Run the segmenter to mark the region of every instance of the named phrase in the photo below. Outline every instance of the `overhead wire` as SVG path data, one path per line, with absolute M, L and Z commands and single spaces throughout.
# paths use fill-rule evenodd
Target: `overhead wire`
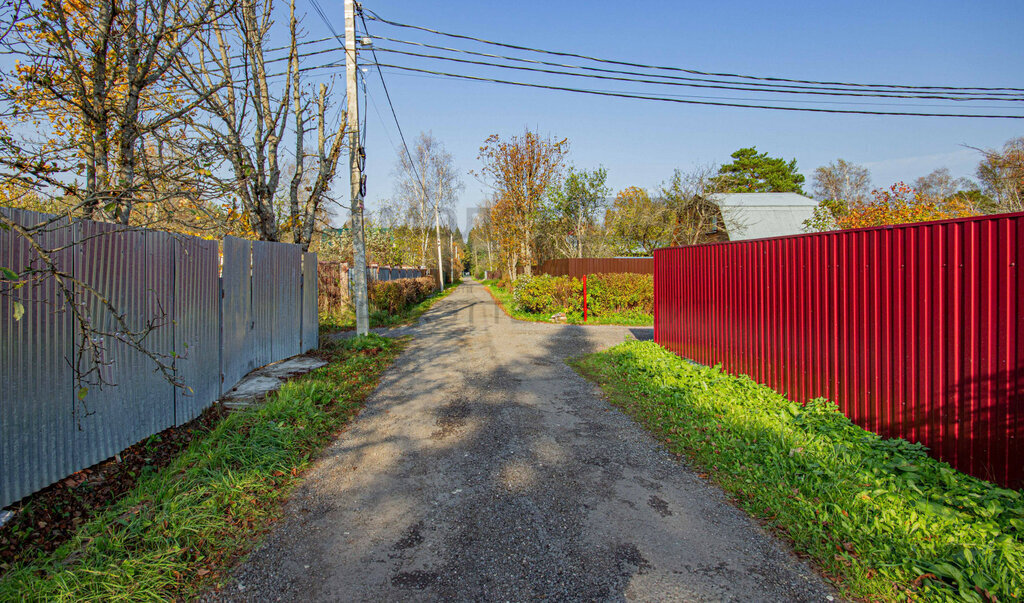
M 495 59 L 595 72 L 660 78 L 676 81 L 685 81 L 728 84 L 739 83 L 730 80 L 651 73 L 629 70 L 605 68 L 549 61 L 475 51 L 377 35 L 368 35 L 372 38 L 405 45 L 409 45 L 443 51 Z M 818 90 L 842 92 L 856 91 L 845 87 L 756 82 L 754 81 L 741 83 L 745 86 L 772 88 L 784 88 L 800 90 Z M 1001 97 L 1011 97 L 1015 100 L 1024 100 L 1020 93 L 1002 92 L 984 93 L 985 100 L 1001 100 Z M 950 91 L 941 93 L 948 96 L 977 96 L 978 92 Z M 931 91 L 906 90 L 901 92 L 912 95 L 935 94 Z M 389 52 L 399 52 L 390 49 Z
M 423 53 L 411 52 L 387 48 L 374 49 L 394 54 L 474 65 L 566 76 L 628 82 L 709 89 L 719 89 L 780 94 L 889 98 L 944 100 L 960 102 L 979 101 L 1022 102 L 1024 97 L 999 98 L 986 96 L 977 97 L 973 96 L 965 97 L 947 96 L 931 94 L 904 94 L 877 92 L 834 92 L 815 90 L 764 89 L 740 85 L 728 85 L 674 82 L 606 75 L 589 74 L 517 65 L 506 65 L 498 63 Z
M 413 156 L 409 148 L 405 138 L 393 103 L 376 54 L 375 49 L 371 46 L 371 50 L 384 93 L 389 106 L 410 165 L 421 187 L 425 200 L 426 198 L 426 189 L 424 181 L 420 175 Z M 368 30 L 362 7 L 358 8 L 358 14 L 363 24 L 364 32 Z
M 894 111 L 874 111 L 850 109 L 835 109 L 746 104 L 706 101 L 659 96 L 613 92 L 507 80 L 438 71 L 384 63 L 376 62 L 378 69 L 382 67 L 435 75 L 451 78 L 518 86 L 603 96 L 701 105 L 801 112 L 872 115 L 961 118 L 1006 119 L 1024 119 L 1024 115 L 941 113 L 929 113 Z
M 406 24 L 383 18 L 372 10 L 364 8 L 370 19 L 392 26 L 422 31 L 437 35 L 523 51 L 559 56 L 576 58 L 595 62 L 655 70 L 661 70 L 713 77 L 723 77 L 761 81 L 838 86 L 874 88 L 895 88 L 915 90 L 947 90 L 1024 92 L 1024 88 L 1008 87 L 994 87 L 932 86 L 897 84 L 882 84 L 798 79 L 769 76 L 757 76 L 742 74 L 704 71 L 674 66 L 656 65 L 602 58 L 578 53 L 549 50 L 495 41 L 468 35 L 452 33 L 417 25 Z

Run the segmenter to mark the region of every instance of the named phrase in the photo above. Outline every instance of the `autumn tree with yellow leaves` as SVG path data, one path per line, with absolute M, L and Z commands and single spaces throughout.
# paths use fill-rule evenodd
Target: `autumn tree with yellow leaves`
M 216 0 L 193 1 L 185 0 L 45 0 L 37 5 L 25 5 L 25 11 L 18 15 L 3 45 L 18 58 L 12 74 L 5 78 L 2 93 L 12 122 L 0 157 L 8 180 L 35 194 L 57 198 L 65 211 L 94 219 L 134 224 L 145 218 L 144 206 L 187 200 L 195 202 L 202 198 L 201 154 L 188 144 L 185 120 L 223 81 L 215 81 L 205 90 L 185 92 L 175 71 L 193 38 L 228 10 Z
M 499 258 L 510 280 L 515 280 L 520 266 L 527 275 L 532 273 L 538 213 L 543 196 L 562 168 L 568 149 L 568 139 L 543 138 L 535 132 L 527 130 L 522 134 L 503 140 L 496 134 L 487 138 L 478 156 L 483 165 L 478 176 L 494 189 L 495 202 L 490 211 L 493 228 L 499 239 Z

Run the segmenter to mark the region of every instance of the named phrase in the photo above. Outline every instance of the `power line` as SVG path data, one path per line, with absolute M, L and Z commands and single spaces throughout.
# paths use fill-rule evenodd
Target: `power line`
M 902 103 L 832 100 L 820 100 L 788 99 L 784 102 L 792 103 L 827 104 L 850 106 L 914 107 L 944 108 L 948 105 L 938 103 L 916 103 L 910 102 Z M 757 102 L 764 100 L 756 98 L 692 94 L 675 94 L 666 92 L 660 94 L 660 96 L 676 98 L 687 98 L 721 100 L 731 100 Z M 414 73 L 396 73 L 392 76 L 440 80 L 451 79 L 445 76 Z M 999 105 L 972 105 L 970 109 L 1002 109 L 1007 108 Z M 614 93 L 620 91 L 609 89 L 593 89 L 597 91 Z M 636 92 L 628 90 L 624 93 L 642 95 L 644 92 Z
M 894 84 L 871 84 L 829 81 L 824 81 L 758 76 L 740 74 L 709 72 L 673 66 L 662 66 L 607 59 L 569 52 L 553 51 L 494 41 L 466 35 L 450 33 L 421 26 L 406 24 L 385 19 L 369 9 L 364 9 L 372 19 L 391 26 L 412 29 L 452 38 L 471 41 L 518 50 L 558 56 L 577 58 L 602 63 L 649 69 L 689 73 L 695 75 L 748 79 L 761 81 L 784 82 L 804 84 L 875 88 L 897 88 L 923 90 L 951 90 L 1024 92 L 1024 88 L 1000 87 L 925 86 Z
M 387 87 L 375 49 L 371 45 L 371 52 L 374 58 L 374 64 L 377 69 L 385 96 L 388 103 L 400 137 L 411 167 L 420 185 L 426 202 L 426 191 L 424 182 L 420 175 L 414 158 L 408 146 Z M 358 13 L 363 24 L 364 30 L 368 30 L 365 18 L 363 14 L 363 10 L 360 6 Z
M 407 45 L 422 47 L 437 50 L 503 60 L 596 72 L 659 78 L 677 81 L 685 81 L 714 83 L 735 85 L 737 82 L 722 79 L 702 78 L 665 74 L 654 74 L 638 71 L 605 68 L 556 62 L 482 52 L 443 46 L 376 35 L 368 35 L 372 38 Z M 854 91 L 849 88 L 827 86 L 750 82 L 744 82 L 743 86 L 774 88 L 783 88 L 845 92 Z M 984 95 L 986 100 L 1002 100 L 998 97 L 1011 97 L 1015 100 L 1024 100 L 1019 94 L 1006 92 L 992 92 Z M 977 92 L 950 91 L 941 93 L 948 96 L 966 96 L 977 95 Z M 935 94 L 929 91 L 900 90 L 900 92 L 911 95 Z
M 549 74 L 605 80 L 710 89 L 719 89 L 778 94 L 891 98 L 947 100 L 960 102 L 971 101 L 988 101 L 1017 102 L 1024 101 L 1024 97 L 999 98 L 986 96 L 976 97 L 959 97 L 928 94 L 924 95 L 918 94 L 913 95 L 877 92 L 831 92 L 819 90 L 794 90 L 753 88 L 743 85 L 730 85 L 687 83 L 675 81 L 664 81 L 616 76 L 579 73 L 525 66 L 504 64 L 423 53 L 418 53 L 380 47 L 381 52 L 467 64 Z
M 450 73 L 376 62 L 378 70 L 383 67 L 460 79 L 553 90 L 603 96 L 701 105 L 803 112 L 874 115 L 929 117 L 1004 119 L 1024 119 L 1024 115 L 959 114 L 953 113 L 929 113 L 843 109 L 834 109 L 780 106 L 704 101 L 658 96 L 621 93 L 514 81 Z

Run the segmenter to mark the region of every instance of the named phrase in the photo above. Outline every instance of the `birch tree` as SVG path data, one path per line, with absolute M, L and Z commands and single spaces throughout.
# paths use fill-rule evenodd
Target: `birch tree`
M 435 240 L 438 271 L 442 272 L 441 248 L 443 244 L 441 238 L 441 218 L 452 213 L 459 194 L 464 185 L 454 165 L 454 159 L 441 142 L 425 131 L 415 141 L 410 155 L 403 149 L 399 154 L 396 171 L 397 175 L 395 196 L 406 208 L 410 226 L 420 235 L 420 265 L 429 265 L 432 260 L 428 260 L 428 249 L 431 229 Z

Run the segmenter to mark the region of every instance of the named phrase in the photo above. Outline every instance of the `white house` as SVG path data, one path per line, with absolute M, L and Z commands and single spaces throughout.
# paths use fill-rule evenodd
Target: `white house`
M 730 240 L 743 240 L 792 235 L 806 232 L 803 222 L 812 217 L 817 201 L 795 193 L 730 193 L 712 195 L 711 199 L 717 203 L 721 211 L 725 229 Z

